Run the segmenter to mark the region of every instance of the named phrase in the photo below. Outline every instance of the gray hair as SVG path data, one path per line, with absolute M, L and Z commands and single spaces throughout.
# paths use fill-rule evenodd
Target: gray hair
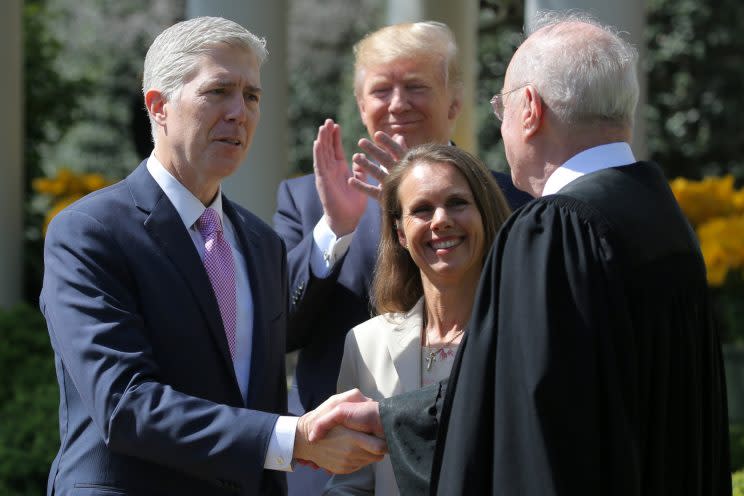
M 510 88 L 529 83 L 535 87 L 548 108 L 552 110 L 560 121 L 571 124 L 590 124 L 603 122 L 615 125 L 632 126 L 634 113 L 639 97 L 639 86 L 636 69 L 638 54 L 635 48 L 621 37 L 619 31 L 611 26 L 603 25 L 588 14 L 577 11 L 554 12 L 544 11 L 538 13 L 530 35 L 512 60 L 513 68 L 510 72 Z M 598 29 L 588 30 L 578 30 L 581 23 Z
M 221 43 L 251 51 L 257 58 L 260 67 L 268 55 L 265 39 L 256 36 L 234 21 L 218 17 L 198 17 L 177 23 L 166 29 L 155 38 L 145 57 L 142 87 L 143 95 L 151 88 L 159 89 L 167 102 L 176 97 L 185 83 L 198 68 L 199 57 Z M 151 120 L 151 128 L 154 141 L 156 134 L 156 124 Z

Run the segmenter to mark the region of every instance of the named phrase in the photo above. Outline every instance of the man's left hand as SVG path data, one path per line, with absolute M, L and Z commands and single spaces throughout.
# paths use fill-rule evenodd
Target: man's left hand
M 392 137 L 381 131 L 377 131 L 373 137 L 374 142 L 365 138 L 359 139 L 358 146 L 366 153 L 356 153 L 352 158 L 352 167 L 353 175 L 348 180 L 349 184 L 373 198 L 379 201 L 381 197 L 381 185 L 389 170 L 404 156 L 408 149 L 403 137 L 397 134 Z M 367 180 L 368 174 L 378 181 L 377 185 L 370 184 Z

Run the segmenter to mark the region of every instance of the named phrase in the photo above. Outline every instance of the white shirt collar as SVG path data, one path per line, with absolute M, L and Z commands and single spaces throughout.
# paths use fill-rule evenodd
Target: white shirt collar
M 205 206 L 181 183 L 169 172 L 155 156 L 153 152 L 147 160 L 147 168 L 152 177 L 164 192 L 173 205 L 187 229 L 191 229 L 196 222 L 205 210 Z M 210 207 L 216 210 L 223 226 L 224 224 L 222 204 L 221 185 Z
M 552 173 L 546 182 L 543 191 L 542 196 L 556 193 L 574 180 L 586 174 L 608 168 L 632 164 L 636 162 L 635 158 L 629 144 L 625 142 L 617 142 L 597 146 L 583 151 L 575 155 L 563 164 Z

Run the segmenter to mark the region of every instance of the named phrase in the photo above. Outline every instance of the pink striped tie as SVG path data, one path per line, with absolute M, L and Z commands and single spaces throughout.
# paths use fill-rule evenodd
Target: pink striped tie
M 236 291 L 234 263 L 230 246 L 223 236 L 223 231 L 219 216 L 213 208 L 207 208 L 197 221 L 197 227 L 205 243 L 205 249 L 203 262 L 210 280 L 219 308 L 232 359 L 234 359 L 236 343 Z

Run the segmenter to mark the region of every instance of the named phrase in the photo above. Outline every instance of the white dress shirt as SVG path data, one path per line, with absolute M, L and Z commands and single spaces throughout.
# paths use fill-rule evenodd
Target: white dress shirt
M 325 215 L 323 215 L 313 230 L 313 237 L 315 242 L 313 245 L 310 260 L 312 273 L 319 278 L 327 278 L 337 261 L 343 257 L 353 239 L 355 231 L 340 237 L 336 237 L 329 225 Z
M 543 189 L 542 196 L 554 194 L 574 180 L 586 174 L 608 168 L 634 164 L 636 160 L 628 142 L 616 142 L 590 148 L 575 155 L 554 171 L 547 180 Z
M 228 217 L 223 214 L 221 189 L 221 185 L 218 193 L 210 206 L 218 213 L 223 227 L 223 233 L 231 248 L 235 267 L 237 311 L 235 356 L 233 362 L 236 378 L 244 401 L 246 401 L 249 387 L 254 315 L 253 301 L 245 257 L 240 249 L 234 226 Z M 202 260 L 204 256 L 204 241 L 195 224 L 204 211 L 206 207 L 160 163 L 153 152 L 148 159 L 147 168 L 152 177 L 161 188 L 173 205 L 187 230 Z M 297 417 L 281 417 L 274 428 L 266 455 L 264 468 L 276 470 L 291 470 L 291 465 Z
M 313 275 L 319 278 L 325 278 L 329 276 L 336 262 L 345 255 L 353 239 L 354 234 L 356 230 L 341 237 L 337 237 L 330 227 L 327 219 L 324 214 L 314 228 L 313 233 L 314 243 L 311 249 L 310 264 Z M 389 170 L 381 164 L 377 164 L 386 175 Z M 375 180 L 372 184 L 377 184 Z

